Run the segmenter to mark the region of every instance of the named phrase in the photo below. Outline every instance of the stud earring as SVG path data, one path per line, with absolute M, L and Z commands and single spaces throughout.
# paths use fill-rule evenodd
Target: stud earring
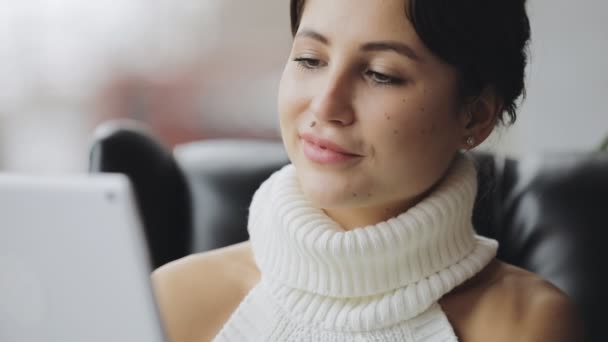
M 470 147 L 472 148 L 475 144 L 475 142 L 476 142 L 474 137 L 473 136 L 469 136 L 466 141 L 466 144 Z

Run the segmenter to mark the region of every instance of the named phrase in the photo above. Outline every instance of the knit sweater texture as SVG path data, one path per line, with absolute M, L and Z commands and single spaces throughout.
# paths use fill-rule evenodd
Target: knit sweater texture
M 457 341 L 457 336 L 437 300 L 480 271 L 495 257 L 498 245 L 496 241 L 476 235 L 471 222 L 473 206 L 477 188 L 475 167 L 469 158 L 463 155 L 457 158 L 440 184 L 423 200 L 402 214 L 377 224 L 346 231 L 320 209 L 313 206 L 300 190 L 294 166 L 289 164 L 275 173 L 255 192 L 250 208 L 248 227 L 255 261 L 261 272 L 261 280 L 247 295 L 216 337 L 214 342 L 300 342 L 403 341 L 412 342 Z

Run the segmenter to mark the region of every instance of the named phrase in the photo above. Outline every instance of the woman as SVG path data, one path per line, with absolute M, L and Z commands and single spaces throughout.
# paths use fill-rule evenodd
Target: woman
M 257 191 L 250 207 L 249 242 L 179 260 L 156 271 L 153 279 L 170 340 L 176 341 L 580 341 L 579 323 L 566 296 L 547 282 L 523 270 L 496 260 L 497 241 L 476 236 L 470 222 L 476 187 L 475 168 L 464 152 L 483 142 L 505 114 L 515 121 L 515 100 L 522 94 L 529 26 L 523 0 L 469 1 L 411 0 L 291 0 L 291 15 L 294 44 L 281 80 L 278 105 L 283 142 L 292 163 L 271 176 Z

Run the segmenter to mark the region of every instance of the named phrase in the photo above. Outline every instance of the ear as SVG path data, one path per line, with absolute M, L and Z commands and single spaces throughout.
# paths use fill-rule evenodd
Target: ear
M 464 134 L 462 138 L 462 149 L 469 150 L 477 146 L 487 139 L 493 130 L 503 107 L 502 100 L 496 94 L 492 87 L 486 87 L 479 96 L 469 100 L 465 104 L 463 109 L 464 111 L 463 120 Z

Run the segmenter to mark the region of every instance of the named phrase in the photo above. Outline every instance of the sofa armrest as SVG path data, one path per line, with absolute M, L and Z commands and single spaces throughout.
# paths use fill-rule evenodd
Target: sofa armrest
M 141 124 L 128 120 L 117 120 L 104 123 L 96 129 L 90 150 L 89 172 L 116 172 L 126 174 L 132 183 L 149 248 L 153 266 L 157 267 L 188 254 L 190 250 L 191 221 L 190 196 L 186 181 L 170 150 L 164 146 Z

